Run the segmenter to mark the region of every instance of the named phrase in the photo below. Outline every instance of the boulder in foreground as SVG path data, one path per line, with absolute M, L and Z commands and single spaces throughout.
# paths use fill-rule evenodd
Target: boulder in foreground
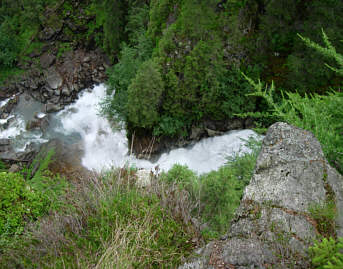
M 312 133 L 292 126 L 285 123 L 275 123 L 269 129 L 264 139 L 262 147 L 251 182 L 246 188 L 240 205 L 232 222 L 226 239 L 212 242 L 208 244 L 197 252 L 196 258 L 178 268 L 180 269 L 229 268 L 310 268 L 307 250 L 317 236 L 321 234 L 318 224 L 311 214 L 309 209 L 315 205 L 324 204 L 331 200 L 335 202 L 337 216 L 333 233 L 339 236 L 343 236 L 343 177 L 329 165 L 325 158 L 319 142 Z

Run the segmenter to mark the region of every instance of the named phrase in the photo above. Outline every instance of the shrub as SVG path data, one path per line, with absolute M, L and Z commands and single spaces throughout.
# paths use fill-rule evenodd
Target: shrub
M 159 196 L 165 191 L 156 186 L 156 190 L 138 189 L 134 186 L 134 171 L 121 169 L 108 172 L 103 176 L 83 178 L 83 182 L 68 190 L 67 201 L 60 210 L 41 219 L 34 225 L 29 227 L 29 232 L 20 237 L 20 240 L 14 240 L 3 249 L 4 255 L 0 256 L 0 268 L 6 268 L 25 267 L 23 268 L 42 267 L 57 268 L 62 267 L 73 268 L 77 267 L 86 268 L 175 268 L 194 249 L 190 239 L 195 235 L 179 219 L 173 218 L 168 209 L 162 206 Z
M 166 173 L 162 173 L 160 177 L 160 180 L 164 181 L 169 184 L 172 185 L 176 185 L 179 189 L 184 189 L 190 193 L 195 200 L 197 196 L 198 198 L 199 187 L 198 176 L 191 170 L 185 165 L 176 164 Z
M 51 210 L 57 210 L 62 204 L 64 192 L 68 185 L 64 178 L 52 175 L 47 169 L 49 163 L 54 152 L 50 151 L 42 160 L 36 159 L 30 168 L 26 170 L 26 181 L 22 174 L 18 173 L 0 172 L 0 246 L 9 241 L 12 236 L 17 236 L 21 234 L 25 226 L 29 222 L 34 221 L 48 213 Z M 31 172 L 36 165 L 36 172 L 31 176 Z
M 142 65 L 138 71 L 136 77 L 132 80 L 130 85 L 128 89 L 128 101 L 127 105 L 128 113 L 128 121 L 136 127 L 141 127 L 149 129 L 159 120 L 159 115 L 158 111 L 160 104 L 161 98 L 164 88 L 164 86 L 159 69 L 159 65 L 150 60 L 142 64 Z
M 233 173 L 232 169 L 228 166 L 224 166 L 217 171 L 212 172 L 202 177 L 201 178 L 201 194 L 200 198 L 201 204 L 200 212 L 202 221 L 207 222 L 211 230 L 217 232 L 213 234 L 219 235 L 225 233 L 234 214 L 235 210 L 239 205 L 243 190 L 243 182 L 238 180 Z
M 47 213 L 50 207 L 50 199 L 40 190 L 34 188 L 24 180 L 23 176 L 17 173 L 0 172 L 0 245 L 2 247 L 11 236 L 18 235 L 22 233 L 26 222 L 29 221 L 35 220 L 39 217 Z
M 9 29 L 6 29 L 6 23 L 2 23 L 0 26 L 0 65 L 2 65 L 8 67 L 13 67 L 17 59 L 17 57 L 21 49 L 20 45 L 20 41 L 18 37 L 12 33 Z
M 314 268 L 319 269 L 338 269 L 343 268 L 343 256 L 342 252 L 343 248 L 343 238 L 339 238 L 336 240 L 331 237 L 329 239 L 325 238 L 320 242 L 316 241 L 313 246 L 309 248 L 309 251 Z
M 230 223 L 236 209 L 240 203 L 244 188 L 250 181 L 261 146 L 261 142 L 254 139 L 249 139 L 246 143 L 246 147 L 250 148 L 250 152 L 240 153 L 228 158 L 228 162 L 217 171 L 213 171 L 207 174 L 198 176 L 186 166 L 177 164 L 172 167 L 167 173 L 161 173 L 160 180 L 170 185 L 174 185 L 181 189 L 185 190 L 189 193 L 194 205 L 192 212 L 193 217 L 199 218 L 200 223 L 206 223 L 207 229 L 202 231 L 205 239 L 215 238 L 224 233 L 228 230 Z
M 273 94 L 275 90 L 273 84 L 269 87 L 266 86 L 263 90 L 264 84 L 261 82 L 256 83 L 249 79 L 256 91 L 253 95 L 263 97 L 267 102 L 271 109 L 271 114 L 276 118 L 312 132 L 314 134 L 321 144 L 324 152 L 330 164 L 337 168 L 337 170 L 343 173 L 343 141 L 341 138 L 341 134 L 343 130 L 343 94 L 339 92 L 333 92 L 325 96 L 315 94 L 310 97 L 306 95 L 303 97 L 296 93 L 286 93 L 280 102 L 276 102 Z

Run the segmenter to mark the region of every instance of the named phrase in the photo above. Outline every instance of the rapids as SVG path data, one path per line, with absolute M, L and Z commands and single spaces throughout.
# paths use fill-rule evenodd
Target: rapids
M 75 103 L 65 107 L 62 111 L 49 115 L 49 127 L 44 133 L 38 130 L 30 131 L 26 131 L 25 127 L 28 121 L 32 119 L 34 114 L 37 119 L 44 117 L 43 110 L 43 106 L 37 102 L 31 101 L 27 102 L 28 97 L 21 97 L 18 105 L 13 114 L 7 119 L 2 121 L 12 121 L 6 128 L 0 129 L 0 138 L 9 138 L 13 140 L 17 151 L 22 151 L 31 142 L 42 143 L 54 138 L 58 138 L 70 144 L 77 143 L 81 144 L 84 154 L 82 158 L 82 164 L 87 168 L 99 171 L 113 167 L 121 167 L 125 165 L 133 166 L 140 168 L 151 169 L 157 165 L 163 170 L 168 170 L 176 163 L 186 165 L 191 169 L 199 173 L 204 173 L 217 169 L 225 163 L 227 157 L 240 152 L 249 150 L 244 145 L 246 140 L 252 136 L 257 137 L 256 133 L 251 130 L 246 130 L 232 131 L 220 136 L 209 138 L 205 138 L 191 146 L 175 149 L 161 155 L 155 163 L 145 160 L 137 159 L 129 154 L 126 134 L 124 130 L 114 130 L 107 119 L 103 118 L 99 113 L 99 102 L 106 96 L 106 88 L 102 83 L 92 90 L 86 90 L 81 93 Z

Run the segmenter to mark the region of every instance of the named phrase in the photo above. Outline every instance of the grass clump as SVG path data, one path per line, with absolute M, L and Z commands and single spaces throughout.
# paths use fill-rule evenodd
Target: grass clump
M 12 268 L 18 266 L 34 268 L 129 268 L 175 268 L 193 250 L 192 239 L 194 234 L 191 229 L 187 229 L 183 222 L 174 217 L 170 212 L 161 202 L 161 196 L 171 192 L 157 184 L 147 190 L 138 188 L 134 186 L 135 176 L 130 172 L 124 173 L 123 170 L 110 171 L 107 175 L 85 178 L 82 182 L 69 189 L 62 208 L 32 224 L 21 238 L 5 249 L 0 261 L 0 268 Z
M 334 201 L 330 200 L 322 204 L 318 204 L 312 205 L 309 209 L 310 214 L 312 219 L 316 222 L 316 227 L 321 236 L 328 238 L 331 236 L 335 236 L 335 224 L 336 210 L 336 206 Z
M 179 188 L 187 191 L 190 195 L 192 201 L 190 209 L 192 217 L 198 220 L 199 227 L 205 239 L 215 238 L 222 234 L 226 233 L 229 227 L 231 219 L 233 218 L 235 210 L 239 206 L 245 186 L 249 184 L 260 148 L 261 142 L 251 139 L 246 142 L 251 151 L 234 155 L 235 156 L 229 158 L 227 164 L 222 167 L 217 171 L 213 171 L 209 173 L 199 176 L 192 171 L 187 166 L 175 165 L 166 173 L 162 173 L 161 179 L 168 184 L 176 185 Z

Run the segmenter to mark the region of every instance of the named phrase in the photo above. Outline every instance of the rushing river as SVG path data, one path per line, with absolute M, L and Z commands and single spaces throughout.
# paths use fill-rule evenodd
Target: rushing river
M 155 163 L 145 160 L 139 160 L 134 157 L 129 155 L 127 138 L 124 130 L 113 130 L 107 120 L 99 115 L 99 103 L 105 96 L 106 90 L 104 85 L 98 85 L 92 90 L 86 90 L 81 93 L 78 100 L 60 112 L 49 115 L 49 126 L 46 132 L 25 130 L 28 121 L 32 120 L 34 114 L 36 118 L 44 117 L 42 104 L 32 101 L 28 96 L 20 98 L 19 104 L 13 113 L 7 120 L 1 120 L 0 138 L 9 138 L 13 139 L 17 151 L 22 151 L 30 142 L 41 143 L 45 142 L 53 138 L 58 138 L 70 144 L 75 143 L 79 143 L 83 146 L 84 155 L 82 159 L 82 164 L 89 169 L 94 169 L 99 171 L 111 167 L 120 167 L 126 165 L 131 165 L 141 168 L 151 169 L 158 164 L 160 169 L 167 170 L 172 167 L 175 163 L 184 164 L 193 170 L 199 173 L 204 173 L 217 169 L 225 163 L 227 157 L 247 149 L 244 145 L 246 140 L 251 136 L 257 136 L 252 130 L 231 131 L 221 136 L 203 139 L 191 146 L 172 150 L 168 153 L 163 153 Z M 1 104 L 1 107 L 5 104 L 4 100 Z

